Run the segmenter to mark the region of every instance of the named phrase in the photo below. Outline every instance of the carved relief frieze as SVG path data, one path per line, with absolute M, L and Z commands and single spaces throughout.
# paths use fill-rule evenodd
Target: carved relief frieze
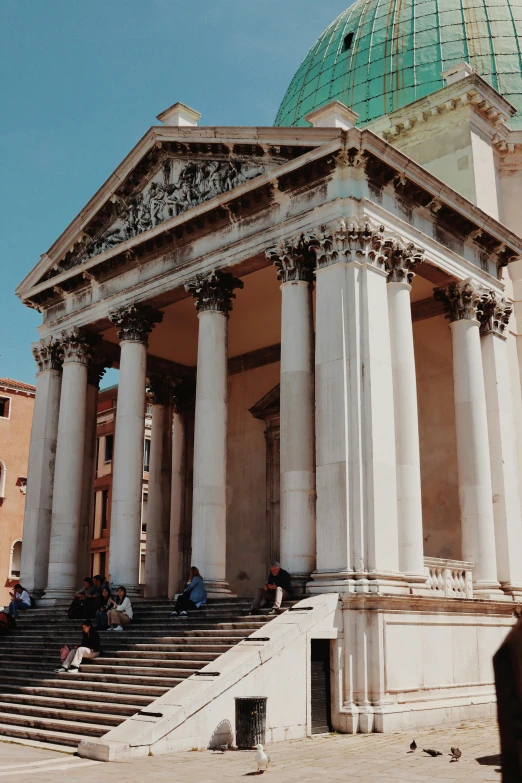
M 222 159 L 183 160 L 174 158 L 167 158 L 160 169 L 143 189 L 135 194 L 124 198 L 116 194 L 111 199 L 115 218 L 109 227 L 99 236 L 83 243 L 69 268 L 104 252 L 210 199 L 232 190 L 265 172 L 265 166 L 256 160 Z
M 451 322 L 462 320 L 482 320 L 485 302 L 484 301 L 485 290 L 472 280 L 468 279 L 463 281 L 453 281 L 446 286 L 434 289 L 434 295 L 435 299 L 442 302 L 446 316 Z
M 196 308 L 198 312 L 211 311 L 215 311 L 227 314 L 232 310 L 232 300 L 235 298 L 234 289 L 242 289 L 244 286 L 244 282 L 229 273 L 222 272 L 218 270 L 213 270 L 209 273 L 197 275 L 191 280 L 185 284 L 185 290 L 196 299 Z
M 137 342 L 148 345 L 148 336 L 156 324 L 160 323 L 163 319 L 163 312 L 157 310 L 147 305 L 142 305 L 131 303 L 115 310 L 107 314 L 110 320 L 118 329 L 117 334 L 120 341 Z

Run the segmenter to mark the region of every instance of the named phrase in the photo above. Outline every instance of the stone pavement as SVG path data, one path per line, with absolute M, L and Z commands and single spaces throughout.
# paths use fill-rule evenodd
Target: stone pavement
M 331 735 L 276 744 L 267 748 L 272 760 L 268 776 L 269 783 L 316 783 L 323 780 L 353 783 L 426 783 L 436 781 L 443 783 L 473 783 L 481 781 L 501 781 L 496 721 L 488 720 L 453 725 L 418 733 L 415 738 L 420 748 L 414 753 L 407 752 L 412 736 L 400 733 L 389 735 Z M 233 783 L 252 776 L 255 770 L 254 751 L 231 751 L 221 755 L 207 750 L 148 757 L 130 762 L 107 764 L 85 760 L 71 755 L 38 748 L 0 742 L 0 782 L 31 783 L 84 783 L 89 780 L 99 783 L 135 783 L 148 779 L 158 783 Z M 457 745 L 464 752 L 461 761 L 453 764 L 448 756 L 450 745 Z M 443 757 L 431 758 L 421 752 L 423 747 L 444 751 Z

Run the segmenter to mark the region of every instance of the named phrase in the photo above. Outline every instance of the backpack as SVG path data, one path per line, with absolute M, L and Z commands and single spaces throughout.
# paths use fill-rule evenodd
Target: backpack
M 33 596 L 31 595 L 29 596 L 30 600 L 30 604 L 31 608 L 35 608 L 36 606 L 36 602 Z
M 0 614 L 0 635 L 3 635 L 7 633 L 9 629 L 9 620 L 8 616 L 5 612 L 1 611 Z

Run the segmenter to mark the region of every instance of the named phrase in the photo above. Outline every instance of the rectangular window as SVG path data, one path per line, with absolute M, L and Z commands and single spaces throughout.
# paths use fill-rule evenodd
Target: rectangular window
M 0 397 L 0 418 L 9 418 L 10 414 L 10 398 L 4 397 Z
M 101 529 L 106 531 L 108 524 L 108 490 L 102 490 L 101 521 Z
M 146 439 L 144 445 L 144 466 L 143 468 L 144 472 L 149 472 L 150 456 L 150 443 L 151 443 L 150 439 Z
M 106 463 L 112 461 L 113 455 L 113 450 L 114 436 L 111 434 L 105 436 L 105 449 L 104 460 Z

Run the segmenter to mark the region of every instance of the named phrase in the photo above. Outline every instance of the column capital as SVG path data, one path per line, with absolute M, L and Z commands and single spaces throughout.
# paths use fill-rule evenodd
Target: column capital
M 42 372 L 46 370 L 62 370 L 63 358 L 62 346 L 60 340 L 54 337 L 49 337 L 40 340 L 32 345 L 32 352 L 38 367 L 38 372 Z
M 211 272 L 204 274 L 199 274 L 185 284 L 185 290 L 196 299 L 196 308 L 198 312 L 213 311 L 219 312 L 227 315 L 233 309 L 232 300 L 235 298 L 234 289 L 241 289 L 245 286 L 242 280 L 235 278 L 232 274 L 213 269 Z
M 131 303 L 108 313 L 108 317 L 113 324 L 118 327 L 117 335 L 120 341 L 137 342 L 148 346 L 148 337 L 155 325 L 162 322 L 164 313 L 148 305 L 144 305 Z
M 424 250 L 415 246 L 413 243 L 406 243 L 398 239 L 386 249 L 388 250 L 385 257 L 385 267 L 388 272 L 388 283 L 404 283 L 410 286 L 414 277 L 417 264 L 422 262 L 424 255 Z
M 267 249 L 265 254 L 267 258 L 277 268 L 277 279 L 284 283 L 302 281 L 309 283 L 313 281 L 313 274 L 316 261 L 314 249 L 319 243 L 315 234 L 301 234 L 290 238 L 281 240 L 278 244 Z
M 172 377 L 164 375 L 160 375 L 150 374 L 147 387 L 152 396 L 152 405 L 169 405 L 172 401 L 175 381 Z
M 88 385 L 94 386 L 99 388 L 102 376 L 105 374 L 107 365 L 110 366 L 110 362 L 102 354 L 95 353 L 91 358 L 88 365 Z
M 64 363 L 76 363 L 88 365 L 92 359 L 97 342 L 99 342 L 99 337 L 83 328 L 77 327 L 72 327 L 71 329 L 62 331 L 60 339 L 61 353 Z
M 483 294 L 482 303 L 481 332 L 482 335 L 494 334 L 504 339 L 507 338 L 508 327 L 510 318 L 513 311 L 513 304 L 505 298 L 492 291 L 488 291 Z
M 462 320 L 481 320 L 483 311 L 483 305 L 484 289 L 469 278 L 463 281 L 452 281 L 447 286 L 434 289 L 434 298 L 443 304 L 446 316 L 451 323 Z

